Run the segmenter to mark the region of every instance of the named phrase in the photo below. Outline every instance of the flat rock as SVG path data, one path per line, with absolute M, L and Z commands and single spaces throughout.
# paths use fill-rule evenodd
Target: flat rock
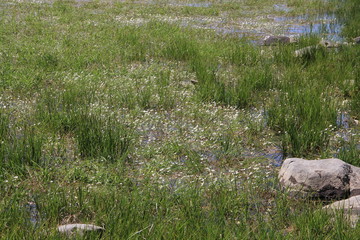
M 337 201 L 329 205 L 323 207 L 323 209 L 330 213 L 338 211 L 343 211 L 344 216 L 347 217 L 353 227 L 355 227 L 358 221 L 360 214 L 360 195 L 356 196 L 354 196 L 344 200 Z
M 313 160 L 306 160 L 299 158 L 290 158 L 285 160 L 280 170 L 279 175 L 280 184 L 285 188 L 293 195 L 309 196 L 326 199 L 339 199 L 348 197 L 350 190 L 350 179 L 352 171 L 352 166 L 339 159 L 331 158 L 333 159 Z
M 264 39 L 264 44 L 265 46 L 269 46 L 279 44 L 286 44 L 291 43 L 291 38 L 286 36 L 266 36 Z
M 97 232 L 101 233 L 101 232 L 105 231 L 105 229 L 101 227 L 95 225 L 89 224 L 65 224 L 67 225 L 62 225 L 57 228 L 60 233 L 63 233 L 67 235 L 71 235 L 75 234 L 82 235 L 86 232 Z

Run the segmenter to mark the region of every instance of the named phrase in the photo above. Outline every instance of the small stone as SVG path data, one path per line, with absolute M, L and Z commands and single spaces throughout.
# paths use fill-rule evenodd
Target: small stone
M 289 39 L 290 37 L 290 43 L 298 43 L 299 41 L 299 39 L 298 38 L 294 36 L 290 36 Z
M 105 229 L 101 227 L 95 225 L 89 224 L 65 224 L 67 225 L 62 225 L 57 228 L 60 233 L 63 233 L 67 235 L 79 235 L 81 236 L 85 234 L 83 233 L 90 232 L 97 232 L 101 233 L 106 230 Z
M 265 46 L 269 46 L 279 44 L 286 44 L 291 43 L 291 41 L 290 37 L 284 36 L 266 36 L 264 39 L 264 44 Z
M 198 81 L 194 79 L 191 79 L 190 82 L 195 85 L 198 84 Z
M 327 48 L 336 48 L 340 46 L 340 44 L 336 42 L 332 42 L 327 40 L 322 39 L 319 44 L 319 45 L 324 47 Z
M 360 36 L 353 38 L 354 43 L 356 44 L 360 44 Z

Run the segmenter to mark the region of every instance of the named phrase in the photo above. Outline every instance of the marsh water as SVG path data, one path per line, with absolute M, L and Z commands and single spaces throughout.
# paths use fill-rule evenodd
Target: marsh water
M 179 16 L 161 15 L 154 15 L 146 17 L 133 16 L 129 18 L 119 17 L 120 22 L 127 24 L 143 24 L 147 22 L 151 19 L 155 19 L 161 21 L 179 24 L 180 26 L 191 27 L 201 29 L 207 29 L 222 34 L 232 34 L 241 37 L 245 37 L 257 42 L 268 35 L 280 35 L 297 37 L 310 34 L 318 35 L 327 40 L 338 41 L 344 41 L 340 34 L 342 26 L 335 13 L 320 14 L 312 15 L 314 14 L 293 15 L 291 12 L 293 9 L 285 4 L 274 4 L 272 8 L 263 13 L 251 12 L 244 10 L 240 17 L 233 17 L 230 12 L 224 11 L 218 14 L 210 15 Z M 137 1 L 136 4 L 147 4 L 164 6 L 193 8 L 197 10 L 202 8 L 204 9 L 215 8 L 215 4 L 208 2 L 180 2 L 176 1 L 164 2 L 151 1 L 149 2 Z

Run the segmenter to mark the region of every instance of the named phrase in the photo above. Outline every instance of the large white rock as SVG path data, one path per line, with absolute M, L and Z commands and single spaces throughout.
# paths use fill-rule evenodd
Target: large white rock
M 356 196 L 354 196 L 344 200 L 338 201 L 324 207 L 322 208 L 325 210 L 330 213 L 335 212 L 343 211 L 341 214 L 348 219 L 353 227 L 355 227 L 360 215 L 360 195 Z
M 348 197 L 350 190 L 350 181 L 352 170 L 352 166 L 339 159 L 331 158 L 333 159 L 313 160 L 306 160 L 299 158 L 290 158 L 285 160 L 280 170 L 279 175 L 280 184 L 284 187 L 291 193 L 294 195 L 299 194 L 328 199 L 339 199 Z

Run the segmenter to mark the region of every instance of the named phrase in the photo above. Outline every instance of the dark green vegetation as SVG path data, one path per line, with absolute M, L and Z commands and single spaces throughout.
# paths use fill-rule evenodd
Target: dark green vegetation
M 261 2 L 247 0 L 221 3 L 216 1 L 197 7 L 188 2 L 169 4 L 160 1 L 149 4 L 134 2 L 88 2 L 56 1 L 48 3 L 1 1 L 0 6 L 0 208 L 0 239 L 61 238 L 56 232 L 56 225 L 68 223 L 91 223 L 106 227 L 103 239 L 235 239 L 323 239 L 357 239 L 359 228 L 351 229 L 341 216 L 332 217 L 320 211 L 321 203 L 289 199 L 279 188 L 275 177 L 277 170 L 269 156 L 280 151 L 285 156 L 313 158 L 338 156 L 349 163 L 360 165 L 359 137 L 360 101 L 360 46 L 343 46 L 337 49 L 319 48 L 311 54 L 296 58 L 293 51 L 319 43 L 318 35 L 301 36 L 298 43 L 268 47 L 260 46 L 249 42 L 260 37 L 250 35 L 248 39 L 241 39 L 235 34 L 216 34 L 209 26 L 203 27 L 192 21 L 200 16 L 211 23 L 224 15 L 238 23 L 249 17 L 257 18 L 265 14 L 302 15 L 310 5 L 310 14 L 335 10 L 345 24 L 343 36 L 350 39 L 358 35 L 356 1 L 278 1 L 268 0 Z M 294 10 L 285 13 L 272 9 L 274 4 L 285 4 Z M 29 202 L 36 202 L 36 215 L 28 209 Z

